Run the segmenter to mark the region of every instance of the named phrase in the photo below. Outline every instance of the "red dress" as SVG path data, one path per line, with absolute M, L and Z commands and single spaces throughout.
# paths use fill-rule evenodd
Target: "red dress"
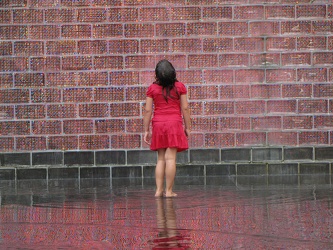
M 188 141 L 184 130 L 183 123 L 183 119 L 181 113 L 180 100 L 180 96 L 188 93 L 184 84 L 180 82 L 176 82 L 175 87 L 179 95 L 178 97 L 174 89 L 169 92 L 173 98 L 168 97 L 168 103 L 165 99 L 162 93 L 162 87 L 156 83 L 150 85 L 147 91 L 147 96 L 153 99 L 154 108 L 154 112 L 152 120 L 152 138 L 151 142 L 150 149 L 155 151 L 162 148 L 177 148 L 177 151 L 180 152 L 188 149 Z

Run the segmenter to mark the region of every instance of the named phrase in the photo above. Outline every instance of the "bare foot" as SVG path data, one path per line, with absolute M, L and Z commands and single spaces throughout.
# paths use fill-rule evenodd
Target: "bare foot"
M 163 195 L 163 190 L 161 191 L 156 191 L 155 196 L 156 197 L 162 197 Z
M 172 192 L 170 193 L 166 193 L 165 192 L 164 197 L 169 198 L 175 197 L 178 195 L 176 193 Z

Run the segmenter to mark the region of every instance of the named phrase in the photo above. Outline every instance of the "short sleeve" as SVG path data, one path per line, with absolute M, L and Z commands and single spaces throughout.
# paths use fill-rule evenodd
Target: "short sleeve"
M 185 86 L 182 82 L 178 82 L 178 84 L 177 89 L 179 94 L 182 95 L 187 94 L 187 90 Z
M 147 90 L 146 95 L 148 97 L 153 98 L 153 92 L 152 85 L 150 85 Z

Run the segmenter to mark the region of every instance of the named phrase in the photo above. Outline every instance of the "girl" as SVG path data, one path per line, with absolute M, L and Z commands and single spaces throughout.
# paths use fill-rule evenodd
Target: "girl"
M 183 83 L 179 82 L 176 78 L 176 72 L 172 64 L 166 60 L 162 60 L 156 65 L 155 72 L 156 81 L 148 87 L 147 93 L 145 111 L 143 120 L 144 124 L 144 141 L 150 145 L 150 149 L 158 152 L 158 157 L 155 170 L 156 188 L 155 197 L 163 196 L 168 197 L 174 197 L 178 195 L 172 191 L 176 170 L 176 153 L 188 149 L 188 142 L 187 138 L 190 133 L 190 117 L 187 98 L 187 91 Z M 154 115 L 152 119 L 152 136 L 149 131 L 152 114 L 154 104 Z M 164 176 L 166 179 L 166 189 L 164 194 Z M 182 114 L 184 119 L 185 129 L 183 127 L 183 123 Z

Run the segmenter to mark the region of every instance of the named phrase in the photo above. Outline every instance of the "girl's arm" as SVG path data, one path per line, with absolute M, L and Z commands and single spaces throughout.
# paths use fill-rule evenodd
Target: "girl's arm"
M 187 95 L 185 94 L 180 96 L 181 106 L 181 110 L 183 115 L 185 126 L 185 132 L 188 137 L 190 133 L 191 120 L 190 117 L 190 113 L 188 105 Z
M 146 97 L 146 101 L 144 117 L 143 116 L 144 133 L 145 131 L 144 138 L 144 142 L 148 144 L 150 144 L 151 135 L 149 130 L 150 126 L 150 124 L 152 113 L 153 103 L 153 99 L 149 97 Z

